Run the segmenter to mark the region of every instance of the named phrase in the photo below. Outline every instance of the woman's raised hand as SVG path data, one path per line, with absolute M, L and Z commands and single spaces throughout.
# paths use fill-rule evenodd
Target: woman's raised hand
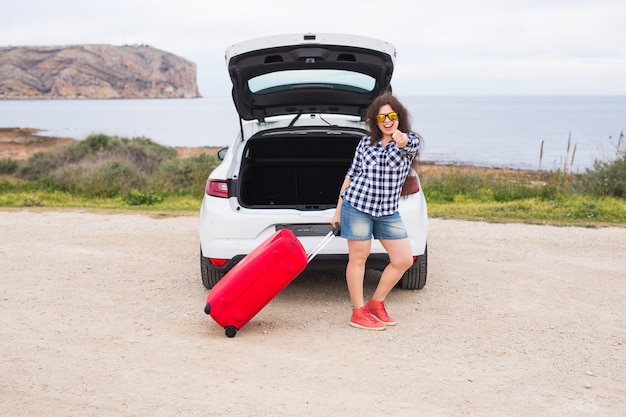
M 408 136 L 404 133 L 398 130 L 395 130 L 392 135 L 392 139 L 396 142 L 396 144 L 399 148 L 403 148 L 407 145 L 408 141 Z

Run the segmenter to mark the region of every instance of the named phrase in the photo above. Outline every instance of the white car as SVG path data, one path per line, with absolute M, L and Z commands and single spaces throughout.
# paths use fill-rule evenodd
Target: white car
M 225 59 L 233 86 L 232 93 L 234 104 L 240 116 L 240 131 L 229 147 L 220 151 L 221 164 L 209 175 L 200 212 L 200 264 L 203 284 L 209 290 L 242 258 L 280 228 L 291 228 L 308 253 L 331 229 L 330 222 L 335 210 L 341 185 L 360 139 L 366 134 L 364 116 L 371 101 L 382 92 L 389 90 L 396 54 L 394 46 L 386 42 L 365 37 L 335 34 L 295 34 L 268 37 L 239 43 L 227 48 Z M 427 261 L 426 243 L 428 222 L 426 202 L 416 173 L 411 171 L 409 180 L 412 187 L 411 194 L 400 199 L 399 210 L 408 232 L 415 261 L 399 282 L 401 289 L 421 289 L 426 283 Z M 346 239 L 335 238 L 312 260 L 306 269 L 345 270 L 348 254 Z M 388 264 L 389 258 L 380 243 L 374 239 L 366 268 L 381 270 Z

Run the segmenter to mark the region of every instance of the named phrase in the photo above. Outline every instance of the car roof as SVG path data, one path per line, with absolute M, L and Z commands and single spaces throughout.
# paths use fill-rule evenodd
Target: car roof
M 392 88 L 390 84 L 396 57 L 395 47 L 387 42 L 363 36 L 323 33 L 304 33 L 272 36 L 254 39 L 235 44 L 227 48 L 225 56 L 228 71 L 233 85 L 232 94 L 236 109 L 242 119 L 263 121 L 266 117 L 282 115 L 308 113 L 323 113 L 353 115 L 364 119 L 367 107 L 375 97 Z

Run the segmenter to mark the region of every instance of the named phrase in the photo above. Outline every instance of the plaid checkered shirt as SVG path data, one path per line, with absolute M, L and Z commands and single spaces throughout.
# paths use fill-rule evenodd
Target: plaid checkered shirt
M 351 181 L 341 197 L 355 208 L 376 217 L 394 214 L 398 209 L 399 200 L 402 186 L 409 172 L 411 163 L 420 148 L 420 137 L 412 133 L 408 133 L 408 144 L 403 148 L 397 148 L 395 141 L 390 141 L 384 148 L 380 141 L 370 147 L 370 137 L 366 136 L 362 138 L 356 149 L 352 164 L 346 175 Z

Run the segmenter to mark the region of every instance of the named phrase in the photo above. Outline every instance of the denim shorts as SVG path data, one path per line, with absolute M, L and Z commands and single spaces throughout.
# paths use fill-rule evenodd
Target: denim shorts
M 344 201 L 341 209 L 340 218 L 341 236 L 349 240 L 370 240 L 372 236 L 376 239 L 389 240 L 407 239 L 408 235 L 400 215 L 397 211 L 391 215 L 376 217 L 360 211 Z

